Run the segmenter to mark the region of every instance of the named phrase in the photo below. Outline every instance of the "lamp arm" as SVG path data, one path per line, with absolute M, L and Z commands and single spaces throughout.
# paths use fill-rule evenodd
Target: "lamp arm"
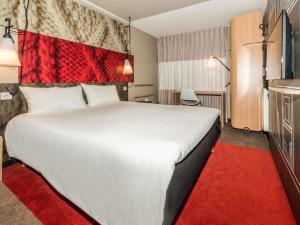
M 218 57 L 214 56 L 213 57 L 213 58 L 220 62 L 230 73 L 231 69 L 222 62 Z
M 22 84 L 23 74 L 23 67 L 24 55 L 26 40 L 26 34 L 28 29 L 29 23 L 28 14 L 30 2 L 30 0 L 23 0 L 24 9 L 25 19 L 25 26 L 23 31 L 24 33 L 24 37 L 20 48 L 21 64 L 20 71 L 19 84 Z

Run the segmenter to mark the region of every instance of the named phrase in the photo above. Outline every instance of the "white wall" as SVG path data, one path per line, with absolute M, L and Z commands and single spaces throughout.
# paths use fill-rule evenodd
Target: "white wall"
M 132 54 L 134 55 L 135 71 L 135 84 L 152 84 L 155 86 L 149 87 L 133 87 L 129 89 L 129 100 L 131 101 L 135 99 L 135 97 L 143 95 L 153 94 L 155 96 L 147 98 L 154 102 L 158 102 L 158 69 L 157 46 L 157 39 L 154 37 L 140 30 L 133 28 L 132 31 L 132 40 L 131 44 L 132 50 Z M 140 98 L 136 100 L 142 100 L 145 98 Z

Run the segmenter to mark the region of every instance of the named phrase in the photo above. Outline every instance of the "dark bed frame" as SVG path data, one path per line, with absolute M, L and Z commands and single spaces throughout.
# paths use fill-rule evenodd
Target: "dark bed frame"
M 183 206 L 196 183 L 198 178 L 210 155 L 221 133 L 221 129 L 220 118 L 218 118 L 212 127 L 206 135 L 187 157 L 182 161 L 176 165 L 174 173 L 171 180 L 168 188 L 167 193 L 164 211 L 164 218 L 163 225 L 169 225 L 174 224 Z

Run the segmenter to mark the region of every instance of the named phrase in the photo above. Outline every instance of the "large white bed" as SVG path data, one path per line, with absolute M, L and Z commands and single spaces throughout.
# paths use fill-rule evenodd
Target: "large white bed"
M 82 209 L 102 225 L 161 225 L 163 221 L 167 189 L 175 169 L 175 165 L 184 159 L 189 154 L 208 132 L 215 122 L 219 115 L 219 111 L 211 108 L 160 105 L 124 102 L 54 113 L 26 113 L 13 118 L 8 124 L 5 135 L 8 152 L 10 156 L 20 160 L 41 173 L 55 189 Z

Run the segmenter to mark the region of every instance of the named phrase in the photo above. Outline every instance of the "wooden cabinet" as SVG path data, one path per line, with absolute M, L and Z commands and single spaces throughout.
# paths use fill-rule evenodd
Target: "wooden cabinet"
M 291 88 L 279 88 L 274 86 L 280 83 L 281 86 L 290 82 L 285 82 L 277 81 L 275 82 L 269 82 L 270 88 L 269 100 L 270 102 L 270 124 L 269 141 L 273 156 L 275 162 L 282 181 L 292 209 L 298 225 L 300 223 L 300 121 L 299 117 L 300 113 L 300 90 Z M 295 5 L 298 0 L 268 0 L 268 6 L 265 12 L 264 21 L 264 25 L 268 27 L 266 34 L 272 30 L 283 8 L 289 12 Z M 266 40 L 268 35 L 265 36 Z
M 300 150 L 300 122 L 299 118 L 300 108 L 300 90 L 294 90 L 287 88 L 278 88 L 270 87 L 270 93 L 269 97 L 270 101 L 270 145 L 276 164 L 294 213 L 296 219 L 300 224 Z
M 231 121 L 234 128 L 242 129 L 247 128 L 254 131 L 261 131 L 263 122 L 262 119 L 262 105 L 263 83 L 263 59 L 262 44 L 263 38 L 261 29 L 259 29 L 260 24 L 262 24 L 263 18 L 261 12 L 255 12 L 236 17 L 231 21 Z
M 281 94 L 276 92 L 275 96 L 276 96 L 275 102 L 276 100 L 275 115 L 275 123 L 274 130 L 273 135 L 274 133 L 275 140 L 280 148 L 282 147 L 282 128 L 281 124 L 282 118 L 282 96 Z
M 290 94 L 285 94 L 279 90 L 282 89 L 275 89 L 271 87 L 270 93 L 269 98 L 270 96 L 270 107 L 271 111 L 270 116 L 270 134 L 274 140 L 276 144 L 278 149 L 281 153 L 285 160 L 291 171 L 294 171 L 294 149 L 295 151 L 294 143 L 295 137 L 294 139 L 295 131 L 294 125 L 295 127 L 294 114 L 295 114 L 294 107 L 295 101 L 294 103 L 294 98 L 297 99 L 297 98 Z
M 293 95 L 289 95 L 283 94 L 282 97 L 283 102 L 282 109 L 283 114 L 282 123 L 282 151 L 285 156 L 288 163 L 291 167 L 292 168 L 294 168 L 294 116 L 292 115 L 293 111 Z
M 299 190 L 300 188 L 300 121 L 299 117 L 300 113 L 300 95 L 298 96 L 293 96 L 293 102 L 292 114 L 294 119 L 293 124 L 294 135 L 293 136 L 294 158 L 294 172 L 297 178 L 299 186 Z

